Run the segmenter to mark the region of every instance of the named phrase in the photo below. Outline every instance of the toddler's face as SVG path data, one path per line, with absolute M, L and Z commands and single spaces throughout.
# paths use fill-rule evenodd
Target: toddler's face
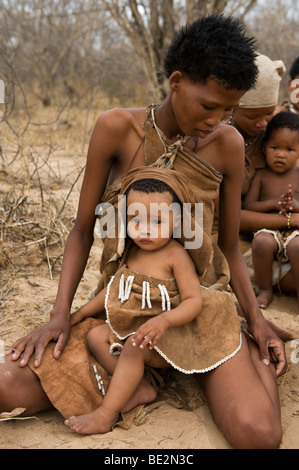
M 147 251 L 156 250 L 166 245 L 173 233 L 175 216 L 172 208 L 173 198 L 169 192 L 159 193 L 152 193 L 148 194 L 140 191 L 130 190 L 127 197 L 127 230 L 128 234 L 134 241 L 137 246 Z
M 270 168 L 276 173 L 284 173 L 290 170 L 296 164 L 299 157 L 299 134 L 297 131 L 291 130 L 287 128 L 282 128 L 274 131 L 271 135 L 265 146 L 266 158 L 267 163 Z

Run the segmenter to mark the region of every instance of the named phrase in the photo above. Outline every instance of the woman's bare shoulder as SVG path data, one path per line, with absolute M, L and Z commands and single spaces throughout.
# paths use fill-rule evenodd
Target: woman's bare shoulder
M 208 154 L 208 159 L 213 166 L 223 175 L 234 172 L 239 168 L 243 172 L 241 168 L 244 162 L 245 154 L 245 149 L 244 140 L 240 133 L 233 127 L 226 124 L 220 124 L 214 132 L 213 141 L 210 142 Z
M 226 124 L 222 124 L 220 125 L 219 126 L 219 143 L 226 148 L 240 148 L 244 149 L 244 140 L 242 136 L 236 128 L 230 125 Z
M 120 131 L 127 132 L 129 128 L 138 128 L 142 127 L 146 114 L 146 108 L 122 108 L 118 107 L 107 110 L 100 114 L 97 120 L 96 126 L 106 130 L 107 131 Z

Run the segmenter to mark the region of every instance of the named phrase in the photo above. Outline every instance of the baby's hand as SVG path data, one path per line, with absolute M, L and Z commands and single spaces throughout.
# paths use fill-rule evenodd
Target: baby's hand
M 138 329 L 132 337 L 132 342 L 134 346 L 139 346 L 142 350 L 145 346 L 149 345 L 149 349 L 153 349 L 157 344 L 159 340 L 162 335 L 166 330 L 168 328 L 168 324 L 167 320 L 162 316 L 164 315 L 159 315 L 147 321 L 142 325 Z
M 293 198 L 293 193 L 291 183 L 288 187 L 288 191 L 282 195 L 279 203 L 281 209 L 279 213 L 284 215 L 288 212 L 292 212 L 294 210 L 294 206 L 296 203 L 296 202 Z

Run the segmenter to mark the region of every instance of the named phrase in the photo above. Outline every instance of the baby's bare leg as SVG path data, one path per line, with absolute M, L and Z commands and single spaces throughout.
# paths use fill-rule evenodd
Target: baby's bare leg
M 153 367 L 157 367 L 161 368 L 167 366 L 166 361 L 154 351 L 148 348 L 142 349 L 138 347 L 133 347 L 130 337 L 126 342 L 119 358 L 110 384 L 102 405 L 90 414 L 70 417 L 65 423 L 75 431 L 79 433 L 88 434 L 105 433 L 111 431 L 112 427 L 116 422 L 120 412 L 132 398 L 138 389 L 143 378 L 145 364 L 149 364 Z
M 260 233 L 253 238 L 252 247 L 252 258 L 256 279 L 259 289 L 259 293 L 257 297 L 257 300 L 260 307 L 265 309 L 273 299 L 272 280 L 272 269 L 274 256 L 277 251 L 277 244 L 272 234 L 266 233 Z
M 108 373 L 112 375 L 115 369 L 117 363 L 118 357 L 110 354 L 110 347 L 109 336 L 111 330 L 107 324 L 103 324 L 91 329 L 87 335 L 87 344 L 89 349 L 93 355 Z
M 113 375 L 120 355 L 110 355 L 110 345 L 109 338 L 111 330 L 107 324 L 95 327 L 87 334 L 87 343 L 90 350 L 97 360 L 110 375 Z M 138 405 L 152 402 L 156 397 L 157 393 L 147 380 L 143 377 L 138 386 L 136 391 L 120 411 L 125 412 L 129 411 Z M 131 341 L 130 337 L 127 341 Z

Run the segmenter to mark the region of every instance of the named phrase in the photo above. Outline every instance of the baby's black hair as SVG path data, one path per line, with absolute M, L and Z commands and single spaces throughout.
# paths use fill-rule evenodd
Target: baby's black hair
M 293 80 L 297 77 L 295 76 L 299 76 L 299 56 L 293 63 L 290 70 L 289 74 L 291 79 Z
M 235 17 L 226 17 L 221 14 L 217 14 L 200 18 L 192 23 L 183 27 L 173 40 L 164 59 L 164 68 L 167 79 L 175 71 L 180 71 L 192 81 L 205 84 L 208 79 L 214 79 L 227 89 L 234 89 L 247 91 L 254 86 L 258 75 L 258 69 L 255 63 L 256 54 L 255 49 L 255 39 L 246 35 L 244 25 Z
M 273 132 L 277 130 L 282 128 L 286 128 L 292 131 L 295 131 L 299 133 L 299 114 L 294 113 L 286 111 L 282 111 L 275 115 L 270 121 L 267 126 L 264 138 L 264 141 L 267 142 L 270 138 Z
M 132 183 L 126 191 L 126 196 L 130 192 L 128 191 L 133 190 L 141 192 L 148 194 L 153 193 L 161 193 L 168 192 L 172 195 L 173 199 L 173 203 L 178 203 L 180 202 L 177 196 L 171 187 L 164 182 L 157 179 L 151 178 L 143 178 Z

